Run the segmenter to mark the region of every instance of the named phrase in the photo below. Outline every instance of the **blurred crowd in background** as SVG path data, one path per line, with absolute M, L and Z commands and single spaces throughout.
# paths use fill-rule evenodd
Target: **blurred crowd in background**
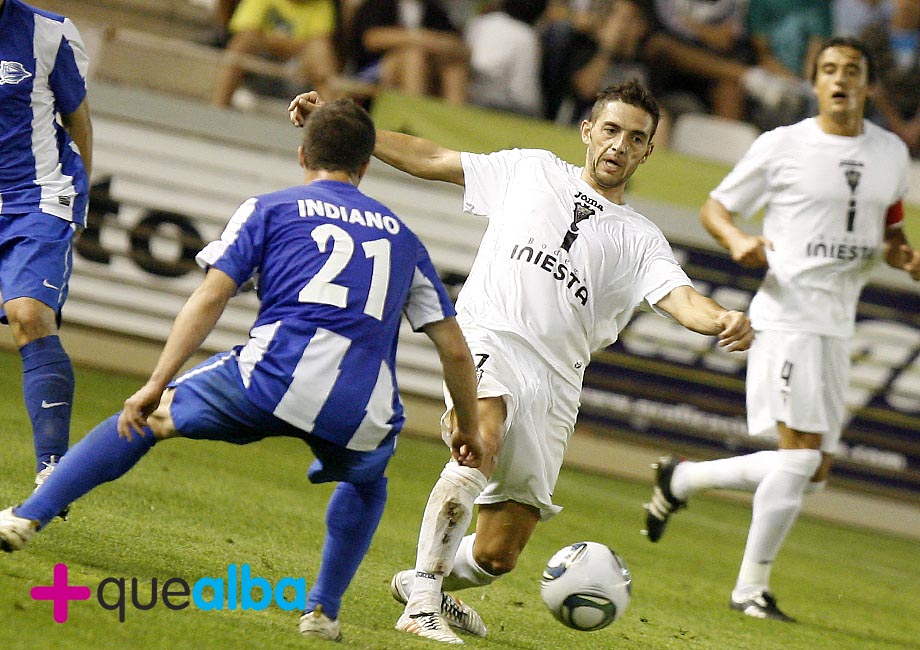
M 350 93 L 369 103 L 379 87 L 435 97 L 449 103 L 483 106 L 567 124 L 577 124 L 601 88 L 636 76 L 652 89 L 666 110 L 658 144 L 667 146 L 669 125 L 682 113 L 703 113 L 752 124 L 762 130 L 792 123 L 814 113 L 810 82 L 814 48 L 828 36 L 857 36 L 866 42 L 874 54 L 877 76 L 868 117 L 904 138 L 914 156 L 920 156 L 920 1 L 909 0 L 213 0 L 213 31 L 202 39 L 211 46 L 288 63 L 296 72 L 294 84 L 276 78 L 256 91 L 284 97 L 312 87 L 328 98 Z M 235 106 L 234 95 L 256 83 L 228 56 L 218 76 L 213 101 L 217 106 Z

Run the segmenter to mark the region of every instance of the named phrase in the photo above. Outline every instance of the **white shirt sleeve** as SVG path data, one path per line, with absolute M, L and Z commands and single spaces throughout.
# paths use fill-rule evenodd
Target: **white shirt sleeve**
M 731 171 L 711 193 L 710 197 L 719 202 L 732 213 L 739 213 L 749 218 L 765 205 L 769 197 L 769 164 L 773 157 L 773 153 L 778 134 L 774 131 L 760 135 L 741 159 Z
M 485 154 L 461 152 L 465 188 L 463 209 L 467 214 L 490 217 L 496 215 L 507 187 L 513 164 L 521 158 L 519 149 Z

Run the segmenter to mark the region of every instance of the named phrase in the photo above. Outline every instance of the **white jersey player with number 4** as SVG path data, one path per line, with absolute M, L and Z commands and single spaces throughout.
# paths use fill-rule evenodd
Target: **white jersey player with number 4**
M 464 211 L 490 220 L 457 306 L 458 318 L 479 369 L 478 402 L 480 429 L 492 452 L 478 469 L 448 463 L 430 495 L 420 531 L 416 568 L 397 573 L 390 584 L 394 596 L 406 605 L 396 628 L 444 643 L 462 643 L 447 625 L 483 636 L 487 630 L 474 610 L 443 590 L 485 585 L 512 569 L 538 523 L 560 510 L 551 500 L 565 448 L 575 422 L 583 373 L 593 351 L 614 342 L 636 307 L 646 303 L 694 331 L 717 336 L 726 350 L 746 350 L 753 337 L 745 314 L 727 310 L 694 290 L 659 229 L 624 203 L 625 183 L 650 154 L 659 114 L 656 102 L 636 81 L 604 90 L 580 131 L 586 148 L 585 167 L 575 167 L 542 150 L 514 150 L 482 155 L 451 150 L 424 139 L 378 130 L 375 156 L 416 176 L 465 186 Z M 321 102 L 309 92 L 291 102 L 291 119 L 296 125 Z M 463 537 L 471 518 L 474 500 L 480 505 L 475 534 Z M 457 423 L 449 399 L 443 433 L 445 437 Z
M 731 211 L 751 216 L 766 204 L 762 234 L 774 245 L 766 250 L 768 266 L 767 276 L 752 302 L 749 315 L 756 330 L 800 331 L 829 336 L 847 337 L 853 334 L 858 297 L 882 251 L 886 226 L 901 226 L 902 210 L 888 211 L 900 201 L 907 189 L 908 151 L 899 137 L 865 120 L 863 133 L 852 138 L 823 132 L 814 117 L 803 121 L 761 135 L 710 196 Z
M 907 188 L 908 151 L 899 138 L 862 118 L 872 73 L 871 59 L 862 43 L 851 39 L 831 39 L 823 44 L 815 60 L 813 87 L 820 108 L 817 116 L 761 135 L 710 196 L 701 211 L 703 224 L 740 265 L 768 268 L 749 312 L 757 337 L 748 357 L 746 390 L 749 434 L 778 436 L 780 449 L 698 463 L 667 456 L 657 466 L 656 482 L 646 521 L 650 541 L 659 541 L 671 513 L 685 506 L 689 495 L 700 489 L 725 488 L 754 492 L 752 524 L 739 573 L 729 606 L 749 616 L 785 621 L 794 620 L 779 609 L 769 587 L 772 564 L 801 507 L 804 493 L 820 489 L 829 471 L 846 419 L 845 398 L 849 373 L 849 340 L 854 332 L 858 299 L 873 267 L 882 260 L 920 280 L 920 252 L 909 246 L 902 230 L 902 200 Z M 765 206 L 762 236 L 745 233 L 734 224 L 735 214 L 751 215 Z

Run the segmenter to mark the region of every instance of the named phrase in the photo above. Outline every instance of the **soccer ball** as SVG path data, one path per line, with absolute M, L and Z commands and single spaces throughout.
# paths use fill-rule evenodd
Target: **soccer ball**
M 553 555 L 544 569 L 541 581 L 541 597 L 554 617 L 568 627 L 581 631 L 592 631 L 604 628 L 621 616 L 629 603 L 631 592 L 631 575 L 620 555 L 603 544 L 592 542 L 579 542 L 563 548 Z

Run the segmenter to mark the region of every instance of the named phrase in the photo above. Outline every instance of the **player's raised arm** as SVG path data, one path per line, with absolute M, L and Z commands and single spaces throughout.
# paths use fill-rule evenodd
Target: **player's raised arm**
M 754 338 L 754 331 L 748 318 L 743 312 L 726 309 L 713 300 L 699 293 L 690 286 L 684 285 L 676 288 L 657 302 L 656 306 L 667 312 L 686 328 L 699 333 L 718 336 L 720 346 L 730 351 L 743 351 L 749 348 Z
M 377 129 L 374 156 L 400 170 L 425 180 L 438 180 L 464 186 L 464 177 L 460 152 L 442 146 L 430 140 L 391 131 Z M 291 122 L 296 126 L 302 126 L 307 116 L 324 102 L 314 90 L 296 96 L 289 105 L 289 114 Z
M 460 152 L 446 148 L 430 140 L 395 132 L 378 129 L 374 155 L 380 160 L 414 176 L 429 180 L 438 180 L 464 186 L 464 176 Z

